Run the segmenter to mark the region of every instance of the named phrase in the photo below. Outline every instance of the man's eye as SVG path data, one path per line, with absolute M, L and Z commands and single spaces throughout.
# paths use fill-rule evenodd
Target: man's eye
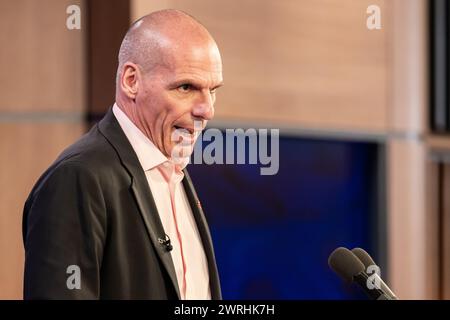
M 179 90 L 182 92 L 189 92 L 192 88 L 193 87 L 189 84 L 182 84 L 182 85 L 178 87 L 178 91 Z

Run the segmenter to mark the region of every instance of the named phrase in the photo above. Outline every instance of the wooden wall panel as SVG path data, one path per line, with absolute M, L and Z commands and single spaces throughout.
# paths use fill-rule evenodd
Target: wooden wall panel
M 1 90 L 0 101 L 0 111 L 17 112 L 36 111 L 40 110 L 63 112 L 78 112 L 82 110 L 85 102 L 84 76 L 85 72 L 84 58 L 83 25 L 81 30 L 68 30 L 66 26 L 66 7 L 72 4 L 77 4 L 81 6 L 81 20 L 84 24 L 83 0 L 18 0 L 16 1 L 0 1 L 0 39 L 2 39 L 2 47 L 0 51 L 0 86 Z
M 24 252 L 22 238 L 22 212 L 24 203 L 32 187 L 42 173 L 55 159 L 62 150 L 77 139 L 85 130 L 84 125 L 75 123 L 0 123 L 0 240 L 0 299 L 22 299 L 23 267 Z
M 389 84 L 388 88 L 389 110 L 389 131 L 412 134 L 422 134 L 427 131 L 428 117 L 428 47 L 428 24 L 427 1 L 423 0 L 396 0 L 391 2 L 391 8 L 386 16 L 387 22 L 390 27 L 390 31 L 388 39 L 388 68 Z
M 441 298 L 440 291 L 441 274 L 439 269 L 440 251 L 439 245 L 440 237 L 439 209 L 439 171 L 438 165 L 432 161 L 429 153 L 427 153 L 426 161 L 425 178 L 426 179 L 425 204 L 426 205 L 424 214 L 426 215 L 425 233 L 425 250 L 426 260 L 425 264 L 426 276 L 426 299 L 437 299 Z
M 389 214 L 388 221 L 389 247 L 388 261 L 391 287 L 400 299 L 426 299 L 433 298 L 435 294 L 431 288 L 434 284 L 435 268 L 429 265 L 427 259 L 431 258 L 436 262 L 436 256 L 431 257 L 427 254 L 434 253 L 428 250 L 431 244 L 430 229 L 428 225 L 433 223 L 433 218 L 426 215 L 426 161 L 425 147 L 419 141 L 399 140 L 391 140 L 388 145 L 388 184 L 389 188 L 388 197 L 388 210 Z
M 441 267 L 441 277 L 442 275 L 441 284 L 441 291 L 442 299 L 450 300 L 450 199 L 449 195 L 450 191 L 450 165 L 447 161 L 447 163 L 442 164 L 443 168 L 442 172 L 443 178 L 442 189 L 442 198 L 441 217 L 440 221 L 442 225 L 440 226 L 441 236 L 440 240 L 442 241 L 440 248 L 441 250 L 440 254 L 440 258 L 442 259 L 440 267 Z
M 216 113 L 217 120 L 260 122 L 293 127 L 297 126 L 330 130 L 353 130 L 373 132 L 385 132 L 387 128 L 387 43 L 386 36 L 390 30 L 388 25 L 383 25 L 382 30 L 370 31 L 366 28 L 366 10 L 369 5 L 376 3 L 384 13 L 390 8 L 389 1 L 373 0 L 315 0 L 265 1 L 247 0 L 236 2 L 167 0 L 159 1 L 131 0 L 132 18 L 137 18 L 152 11 L 164 8 L 176 8 L 188 12 L 205 24 L 217 41 L 223 56 L 225 85 L 218 94 Z
M 427 130 L 428 89 L 427 85 L 428 73 L 427 34 L 428 18 L 426 0 L 394 0 L 389 15 L 389 23 L 391 27 L 388 52 L 389 87 L 388 94 L 389 118 L 388 153 L 387 164 L 388 172 L 389 244 L 388 249 L 390 278 L 393 288 L 401 299 L 432 299 L 439 298 L 439 282 L 442 281 L 437 273 L 439 264 L 438 243 L 438 216 L 435 209 L 437 193 L 436 185 L 436 170 L 430 162 L 427 144 L 428 140 L 422 139 Z
M 23 267 L 24 254 L 21 231 L 22 211 L 25 200 L 37 178 L 53 161 L 58 154 L 85 131 L 84 116 L 86 101 L 86 72 L 84 34 L 86 13 L 83 0 L 18 0 L 16 1 L 0 1 L 0 36 L 2 40 L 2 47 L 0 53 L 0 152 L 0 299 L 22 299 Z M 73 4 L 79 5 L 81 10 L 81 30 L 70 30 L 66 28 L 67 7 Z

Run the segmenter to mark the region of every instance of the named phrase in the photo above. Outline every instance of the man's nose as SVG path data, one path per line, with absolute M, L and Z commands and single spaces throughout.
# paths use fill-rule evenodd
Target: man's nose
M 206 94 L 202 95 L 202 100 L 197 103 L 194 107 L 193 111 L 193 115 L 196 117 L 202 118 L 204 120 L 209 120 L 213 118 L 214 114 L 214 102 L 211 94 L 209 92 Z

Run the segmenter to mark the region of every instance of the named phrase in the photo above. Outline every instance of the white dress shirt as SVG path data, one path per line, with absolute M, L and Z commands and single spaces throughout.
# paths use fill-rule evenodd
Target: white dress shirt
M 177 222 L 182 244 L 183 256 L 182 258 L 178 237 L 169 191 L 169 186 L 157 167 L 168 161 L 168 158 L 140 131 L 120 108 L 116 103 L 113 107 L 113 112 L 134 150 L 144 171 L 158 211 L 165 233 L 170 237 L 173 248 L 171 253 L 176 273 L 182 299 L 211 299 L 209 280 L 209 274 L 207 260 L 193 214 L 182 183 L 176 183 L 174 196 Z M 185 290 L 182 290 L 184 276 L 186 285 Z M 186 270 L 184 270 L 183 264 L 183 257 L 186 266 Z

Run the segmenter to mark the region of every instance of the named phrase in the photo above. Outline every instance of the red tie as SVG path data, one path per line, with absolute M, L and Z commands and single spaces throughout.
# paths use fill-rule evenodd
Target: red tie
M 186 265 L 184 256 L 183 251 L 183 245 L 178 223 L 177 218 L 175 202 L 175 188 L 178 183 L 183 179 L 184 175 L 181 169 L 178 165 L 174 165 L 171 161 L 167 161 L 158 166 L 158 169 L 168 184 L 170 195 L 171 204 L 176 233 L 180 251 L 183 270 L 183 275 L 182 284 L 180 290 L 181 298 L 185 300 L 186 294 Z

